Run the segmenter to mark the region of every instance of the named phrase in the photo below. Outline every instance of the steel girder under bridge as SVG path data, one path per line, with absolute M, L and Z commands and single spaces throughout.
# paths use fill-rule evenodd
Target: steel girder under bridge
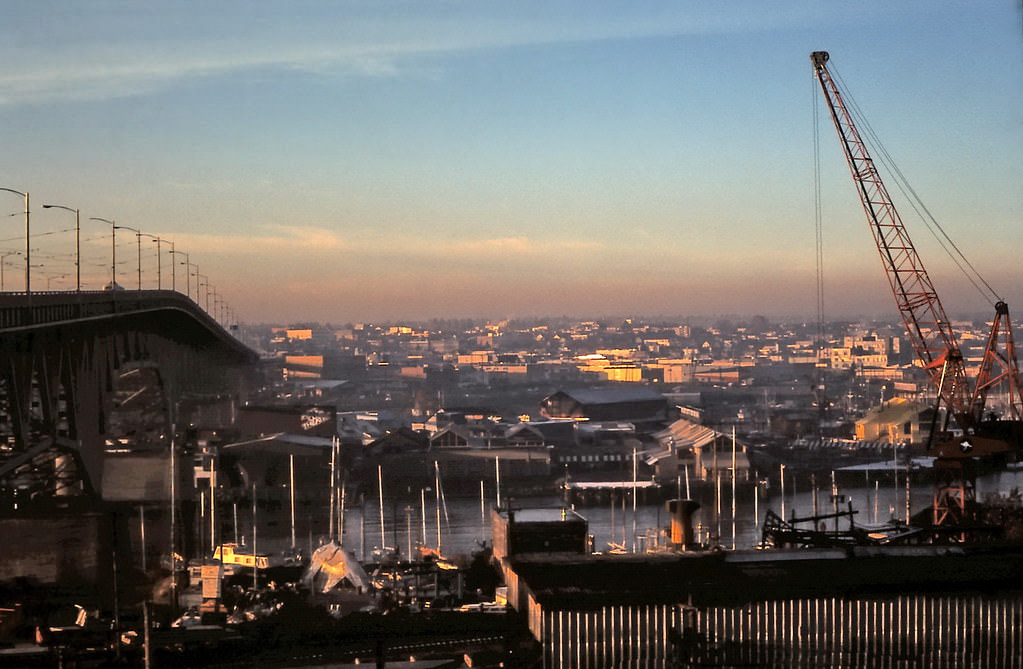
M 172 291 L 107 291 L 70 293 L 0 294 L 0 494 L 50 498 L 101 490 L 105 446 L 111 437 L 109 422 L 116 403 L 115 395 L 122 374 L 144 372 L 158 388 L 166 426 L 174 426 L 170 413 L 185 394 L 237 393 L 245 374 L 257 360 L 257 356 L 185 295 Z

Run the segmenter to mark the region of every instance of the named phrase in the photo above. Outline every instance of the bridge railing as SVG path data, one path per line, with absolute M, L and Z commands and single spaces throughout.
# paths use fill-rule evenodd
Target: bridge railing
M 66 291 L 34 292 L 29 295 L 23 292 L 10 292 L 0 293 L 0 330 L 41 325 L 86 318 L 107 316 L 160 308 L 175 307 L 183 309 L 201 318 L 219 326 L 213 318 L 207 314 L 191 299 L 175 291 L 165 290 L 145 290 L 141 291 L 92 291 L 70 292 Z

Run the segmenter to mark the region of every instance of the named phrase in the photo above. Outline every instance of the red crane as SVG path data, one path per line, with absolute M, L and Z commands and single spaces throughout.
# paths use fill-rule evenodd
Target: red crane
M 899 310 L 914 350 L 948 412 L 963 432 L 963 436 L 955 439 L 944 437 L 929 444 L 929 452 L 936 457 L 935 525 L 962 524 L 972 519 L 971 507 L 975 500 L 971 462 L 974 457 L 1001 458 L 1019 454 L 1023 442 L 1023 423 L 1021 419 L 1021 379 L 1016 358 L 1008 307 L 1000 298 L 995 302 L 995 314 L 983 358 L 971 389 L 965 359 L 936 292 L 834 80 L 826 65 L 830 54 L 820 51 L 811 54 L 811 62 L 826 101 Z M 1005 387 L 1007 408 L 1003 418 L 985 415 L 988 394 L 996 386 Z

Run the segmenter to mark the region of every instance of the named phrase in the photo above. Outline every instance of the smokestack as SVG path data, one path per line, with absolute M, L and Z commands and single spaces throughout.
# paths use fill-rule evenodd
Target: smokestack
M 674 499 L 666 501 L 666 511 L 671 515 L 670 539 L 674 548 L 681 550 L 687 550 L 694 546 L 694 531 L 692 519 L 693 513 L 700 508 L 699 503 L 693 500 L 685 499 Z

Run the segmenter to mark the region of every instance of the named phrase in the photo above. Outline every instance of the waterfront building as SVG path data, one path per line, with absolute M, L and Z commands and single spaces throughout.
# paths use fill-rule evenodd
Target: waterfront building
M 865 416 L 855 421 L 855 439 L 862 441 L 880 441 L 892 444 L 919 443 L 925 441 L 933 423 L 934 410 L 921 403 L 901 398 L 895 398 L 869 410 Z
M 549 509 L 527 514 L 527 509 L 493 514 L 495 557 L 506 579 L 509 604 L 526 614 L 530 631 L 543 649 L 545 668 L 709 666 L 887 666 L 907 657 L 919 658 L 930 666 L 1023 667 L 1018 651 L 1023 641 L 1023 597 L 1018 576 L 1023 565 L 1023 551 L 1017 546 L 861 546 L 838 549 L 801 549 L 768 551 L 664 550 L 627 554 L 591 554 L 579 544 L 584 531 L 568 511 Z M 518 538 L 527 528 L 533 536 L 527 541 Z
M 596 421 L 625 421 L 635 423 L 651 423 L 662 422 L 667 419 L 667 401 L 663 395 L 654 389 L 630 384 L 556 392 L 544 398 L 540 404 L 540 414 L 549 418 L 562 418 L 585 419 Z

